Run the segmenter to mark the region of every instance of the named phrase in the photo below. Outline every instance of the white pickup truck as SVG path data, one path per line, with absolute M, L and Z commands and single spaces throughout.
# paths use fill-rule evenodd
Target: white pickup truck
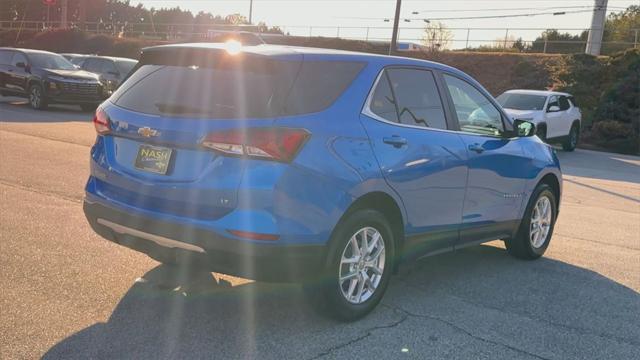
M 532 122 L 536 125 L 538 136 L 547 143 L 561 143 L 565 151 L 573 151 L 578 142 L 581 124 L 581 113 L 572 95 L 560 92 L 532 90 L 508 90 L 496 98 L 510 117 L 514 119 L 520 119 Z

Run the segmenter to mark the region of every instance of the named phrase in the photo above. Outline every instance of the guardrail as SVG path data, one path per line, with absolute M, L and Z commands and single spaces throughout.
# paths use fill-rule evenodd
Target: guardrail
M 587 40 L 551 40 L 542 38 L 535 41 L 530 38 L 539 38 L 547 28 L 482 28 L 464 27 L 460 28 L 445 28 L 451 36 L 441 46 L 461 50 L 486 46 L 495 51 L 512 51 L 513 45 L 520 38 L 519 44 L 530 48 L 534 43 L 541 48 L 539 52 L 558 52 L 559 45 L 571 45 L 571 49 L 586 46 Z M 263 28 L 253 25 L 221 25 L 177 23 L 86 22 L 82 24 L 70 22 L 67 27 L 81 29 L 89 33 L 110 35 L 127 38 L 142 38 L 172 41 L 197 37 L 206 38 L 209 31 L 239 31 L 262 32 Z M 365 41 L 370 42 L 388 42 L 392 28 L 388 26 L 313 26 L 278 26 L 284 36 L 288 35 L 303 37 L 323 37 Z M 35 31 L 44 31 L 62 27 L 59 21 L 0 21 L 0 30 Z M 424 27 L 409 26 L 400 28 L 398 42 L 422 43 L 424 39 L 420 36 L 424 31 Z M 603 42 L 603 48 L 640 48 L 640 29 L 630 29 L 629 33 L 634 41 L 611 41 Z M 555 28 L 563 33 L 579 34 L 588 29 L 576 28 Z M 489 38 L 487 34 L 495 34 L 501 32 L 504 36 Z M 272 36 L 278 35 L 271 32 Z

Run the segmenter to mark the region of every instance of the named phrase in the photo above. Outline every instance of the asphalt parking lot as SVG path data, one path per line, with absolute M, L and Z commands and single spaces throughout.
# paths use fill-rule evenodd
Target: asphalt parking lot
M 70 107 L 53 107 L 48 111 L 31 111 L 24 100 L 0 97 L 0 359 L 103 359 L 211 358 L 312 359 L 322 358 L 583 359 L 640 359 L 640 158 L 592 151 L 559 152 L 564 174 L 564 196 L 554 237 L 545 258 L 530 263 L 509 257 L 500 241 L 421 260 L 407 272 L 394 277 L 381 306 L 360 322 L 344 324 L 317 315 L 305 302 L 298 285 L 257 283 L 233 277 L 187 272 L 163 266 L 148 257 L 102 240 L 91 231 L 82 214 L 81 202 L 88 171 L 88 151 L 95 137 L 90 115 Z

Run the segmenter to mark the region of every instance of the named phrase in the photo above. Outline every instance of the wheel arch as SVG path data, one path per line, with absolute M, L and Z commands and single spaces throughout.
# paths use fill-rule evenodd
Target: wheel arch
M 25 89 L 27 94 L 29 94 L 30 89 L 35 83 L 35 85 L 39 85 L 42 89 L 43 93 L 45 90 L 42 80 L 38 78 L 32 77 L 27 80 L 27 88 Z
M 536 131 L 540 128 L 544 128 L 546 132 L 547 127 L 547 123 L 545 122 L 538 122 L 540 123 L 536 124 Z
M 561 191 L 561 187 L 560 182 L 557 176 L 553 173 L 547 173 L 540 179 L 536 185 L 537 188 L 541 184 L 545 184 L 551 187 L 556 199 L 556 212 L 559 213 L 560 201 Z
M 398 254 L 401 249 L 404 242 L 404 228 L 405 222 L 403 213 L 401 209 L 401 205 L 390 195 L 382 191 L 374 191 L 365 194 L 359 197 L 354 201 L 351 204 L 341 217 L 335 227 L 334 232 L 348 216 L 358 210 L 370 209 L 378 211 L 389 221 L 395 242 L 395 253 Z M 396 260 L 395 268 L 398 262 Z
M 33 85 L 33 84 L 37 84 L 42 86 L 42 82 L 38 79 L 33 77 L 27 80 L 27 84 L 29 87 Z

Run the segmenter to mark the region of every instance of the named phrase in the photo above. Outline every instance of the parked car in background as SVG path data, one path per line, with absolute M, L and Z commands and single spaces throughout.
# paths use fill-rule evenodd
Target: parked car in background
M 520 259 L 540 258 L 549 245 L 558 212 L 562 185 L 559 163 L 554 151 L 535 137 L 533 123 L 511 120 L 481 84 L 457 69 L 428 61 L 333 50 L 264 45 L 243 47 L 239 53 L 221 44 L 170 44 L 143 50 L 138 68 L 96 112 L 93 122 L 98 136 L 90 154 L 90 175 L 85 189 L 84 212 L 93 229 L 106 239 L 141 252 L 166 263 L 184 263 L 217 272 L 266 281 L 304 281 L 310 301 L 327 307 L 336 317 L 350 321 L 364 316 L 379 303 L 399 261 L 448 251 L 496 239 L 503 239 L 509 252 Z M 474 126 L 468 117 L 480 111 L 487 126 Z
M 119 57 L 93 56 L 86 56 L 79 64 L 80 68 L 82 69 L 99 75 L 102 82 L 105 84 L 107 92 L 112 93 L 127 76 L 137 63 L 137 60 Z
M 73 104 L 80 105 L 83 110 L 87 111 L 92 110 L 107 97 L 105 90 L 97 75 L 77 68 L 61 55 L 49 52 L 36 50 L 12 48 L 0 48 L 0 94 L 4 96 L 20 96 L 28 98 L 30 106 L 35 109 L 45 109 L 48 104 L 55 103 Z
M 535 124 L 537 128 L 537 135 L 544 141 L 550 143 L 561 143 L 565 151 L 573 151 L 578 143 L 581 125 L 581 113 L 572 94 L 560 92 L 532 90 L 509 90 L 498 96 L 497 100 L 512 118 L 529 121 Z
M 92 55 L 83 54 L 69 53 L 62 53 L 59 55 L 61 55 L 75 65 L 79 67 L 82 62 L 86 58 Z

